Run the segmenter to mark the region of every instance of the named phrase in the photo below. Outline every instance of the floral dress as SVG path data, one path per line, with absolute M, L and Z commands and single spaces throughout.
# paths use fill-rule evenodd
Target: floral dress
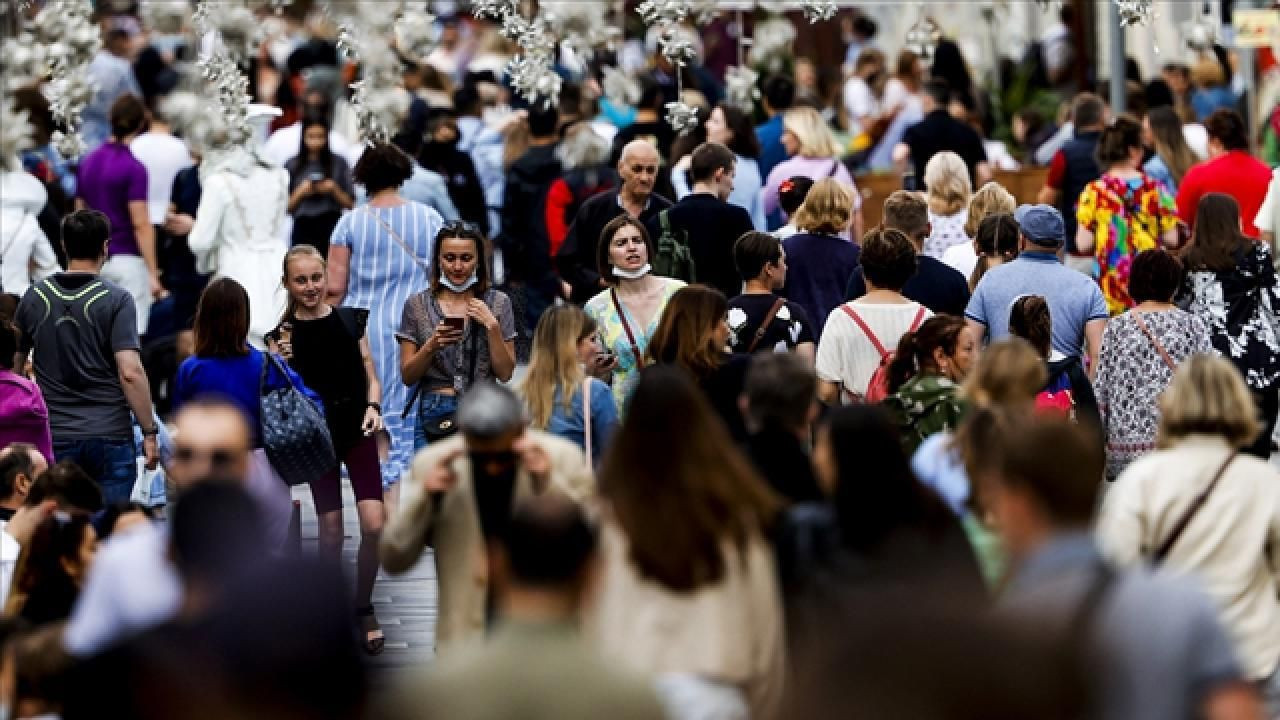
M 1094 388 L 1105 438 L 1106 460 L 1106 477 L 1112 481 L 1135 459 L 1154 450 L 1159 422 L 1158 397 L 1172 381 L 1173 372 L 1154 343 L 1140 327 L 1131 311 L 1109 320 L 1104 332 Z M 1175 309 L 1164 312 L 1142 313 L 1143 323 L 1176 366 L 1193 354 L 1214 353 L 1208 327 L 1200 317 Z
M 604 349 L 611 351 L 618 360 L 613 374 L 612 389 L 620 412 L 624 412 L 633 390 L 638 380 L 638 370 L 644 366 L 643 357 L 647 352 L 649 341 L 656 329 L 668 301 L 685 283 L 676 279 L 660 278 L 666 283 L 657 309 L 647 327 L 641 328 L 628 311 L 626 321 L 632 332 L 640 357 L 633 351 L 625 328 L 612 300 L 612 290 L 606 290 L 591 298 L 584 306 L 585 313 L 594 320 Z
M 958 397 L 958 386 L 946 376 L 918 374 L 907 381 L 895 393 L 884 400 L 883 405 L 894 418 L 899 429 L 904 449 L 908 455 L 913 455 L 925 439 L 937 433 L 954 430 L 964 415 L 964 407 Z
M 1237 257 L 1237 267 L 1226 271 L 1193 271 L 1188 273 L 1175 300 L 1177 305 L 1204 320 L 1209 326 L 1210 340 L 1214 348 L 1238 367 L 1250 389 L 1258 391 L 1272 390 L 1280 386 L 1280 290 L 1269 246 L 1255 243 Z
M 1086 187 L 1079 197 L 1076 213 L 1078 225 L 1094 234 L 1095 255 L 1099 266 L 1099 282 L 1111 315 L 1118 315 L 1135 305 L 1128 291 L 1130 267 L 1135 256 L 1141 252 L 1157 247 L 1163 233 L 1175 227 L 1177 222 L 1175 200 L 1162 183 L 1145 174 L 1129 179 L 1105 174 Z M 1074 242 L 1074 238 L 1067 238 L 1068 242 Z

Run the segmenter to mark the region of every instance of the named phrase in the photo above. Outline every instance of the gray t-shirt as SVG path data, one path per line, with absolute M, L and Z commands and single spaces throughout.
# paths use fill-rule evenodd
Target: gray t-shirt
M 1022 296 L 1037 295 L 1045 297 L 1050 310 L 1052 348 L 1067 356 L 1084 355 L 1084 327 L 1090 320 L 1110 318 L 1107 306 L 1096 281 L 1080 272 L 1066 267 L 1051 253 L 1031 250 L 1023 253 L 1013 261 L 1002 265 L 985 274 L 973 292 L 964 316 L 987 326 L 990 341 L 995 342 L 1009 335 L 1008 325 L 1013 303 Z
M 139 349 L 134 303 L 129 293 L 114 283 L 86 273 L 59 273 L 30 288 L 19 304 L 15 319 L 22 335 L 22 352 L 34 349 L 33 362 L 37 381 L 48 408 L 53 439 L 97 437 L 116 439 L 132 438 L 131 413 L 120 382 L 114 352 Z
M 479 324 L 467 319 L 463 337 L 458 344 L 441 350 L 435 354 L 421 382 L 424 393 L 451 387 L 462 393 L 475 382 L 494 379 L 487 334 Z M 396 334 L 397 341 L 412 343 L 420 348 L 435 332 L 444 315 L 439 304 L 428 290 L 410 296 L 404 307 L 401 322 Z M 484 298 L 494 316 L 498 320 L 504 340 L 511 341 L 516 335 L 513 307 L 508 296 L 500 291 L 490 289 Z M 471 371 L 474 347 L 474 375 Z

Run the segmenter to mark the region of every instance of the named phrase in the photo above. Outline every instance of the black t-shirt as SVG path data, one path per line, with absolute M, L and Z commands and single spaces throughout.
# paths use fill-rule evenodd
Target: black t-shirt
M 299 375 L 307 386 L 321 397 L 335 448 L 341 453 L 358 439 L 367 403 L 367 379 L 360 350 L 358 337 L 353 337 L 339 313 L 352 311 L 335 309 L 326 316 L 313 320 L 292 320 L 292 358 L 289 364 Z M 353 317 L 357 330 L 362 330 L 362 324 Z
M 971 183 L 977 188 L 976 165 L 988 161 L 981 138 L 975 130 L 950 116 L 946 110 L 936 110 L 926 115 L 918 124 L 906 129 L 903 140 L 909 146 L 917 184 L 920 189 L 925 189 L 924 177 L 926 164 L 936 153 L 946 151 L 955 152 L 964 160 L 969 171 Z
M 722 366 L 707 376 L 699 379 L 699 385 L 706 397 L 722 419 L 735 443 L 745 443 L 748 438 L 744 420 L 739 405 L 739 400 L 744 390 L 746 374 L 750 364 L 750 356 L 742 355 L 727 355 Z
M 919 255 L 917 272 L 908 281 L 902 290 L 902 295 L 925 306 L 936 314 L 963 316 L 970 298 L 968 283 L 960 272 L 931 256 Z M 861 297 L 867 293 L 863 271 L 860 266 L 850 278 L 846 299 L 851 301 Z
M 731 332 L 731 348 L 734 353 L 746 353 L 754 340 L 755 336 L 778 297 L 772 294 L 743 294 L 729 300 L 729 313 Z M 766 333 L 756 345 L 755 352 L 768 351 L 793 350 L 798 344 L 815 342 L 813 331 L 809 318 L 803 307 L 787 300 L 770 323 Z
M 742 282 L 736 268 L 733 253 L 734 243 L 745 233 L 754 230 L 750 216 L 743 208 L 727 203 L 708 193 L 689 194 L 667 212 L 668 223 L 672 230 L 683 230 L 686 234 L 696 273 L 696 282 L 716 288 L 728 298 L 741 292 Z M 660 213 L 648 219 L 646 223 L 649 234 L 656 244 L 662 233 Z

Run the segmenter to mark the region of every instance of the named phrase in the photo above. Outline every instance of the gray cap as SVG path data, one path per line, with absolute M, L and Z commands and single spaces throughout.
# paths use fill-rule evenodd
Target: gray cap
M 1054 207 L 1044 204 L 1023 204 L 1016 209 L 1014 216 L 1019 225 L 1021 234 L 1037 245 L 1048 248 L 1057 248 L 1063 245 L 1066 239 L 1064 223 L 1061 213 Z

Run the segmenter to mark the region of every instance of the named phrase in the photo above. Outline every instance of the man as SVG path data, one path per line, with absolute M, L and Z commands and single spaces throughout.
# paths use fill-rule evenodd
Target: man
M 572 500 L 545 494 L 519 504 L 495 553 L 494 578 L 499 598 L 501 620 L 485 644 L 451 655 L 403 683 L 393 718 L 480 718 L 537 717 L 582 720 L 607 716 L 616 720 L 658 719 L 666 716 L 653 691 L 645 681 L 614 670 L 579 637 L 578 623 L 595 570 L 597 540 L 581 509 Z
M 1259 238 L 1260 230 L 1254 223 L 1267 192 L 1271 179 L 1271 170 L 1264 164 L 1250 155 L 1247 131 L 1242 117 L 1234 110 L 1220 109 L 1213 112 L 1205 122 L 1209 138 L 1209 161 L 1192 167 L 1184 177 L 1178 189 L 1177 202 L 1180 217 L 1187 226 L 1193 227 L 1200 200 L 1205 194 L 1217 192 L 1232 196 L 1238 202 L 1244 233 L 1252 238 Z
M 99 275 L 107 254 L 110 222 L 102 212 L 80 209 L 62 221 L 62 241 L 68 257 L 67 271 L 55 274 L 30 289 L 19 305 L 15 319 L 21 333 L 20 352 L 33 351 L 34 374 L 48 407 L 54 454 L 60 460 L 74 460 L 98 483 L 108 503 L 128 502 L 137 474 L 131 410 L 144 434 L 143 449 L 148 469 L 154 469 L 158 455 L 149 384 L 140 357 L 134 303 L 126 290 Z M 146 224 L 145 201 L 139 211 Z
M 734 245 L 734 263 L 744 284 L 743 293 L 729 300 L 730 347 L 734 353 L 749 354 L 759 351 L 794 352 L 812 367 L 815 354 L 815 339 L 811 321 L 803 307 L 775 294 L 785 286 L 787 274 L 785 251 L 781 240 L 769 233 L 752 231 L 742 235 Z
M 109 113 L 114 103 L 126 93 L 141 98 L 142 92 L 132 66 L 132 39 L 129 24 L 122 23 L 105 31 L 102 48 L 98 50 L 90 64 L 88 72 L 90 84 L 94 89 L 92 99 L 82 112 L 81 136 L 85 143 L 87 150 L 92 151 L 107 141 L 110 131 Z
M 7 523 L 24 504 L 36 478 L 48 470 L 48 464 L 43 455 L 32 445 L 25 443 L 13 443 L 0 450 L 0 522 Z
M 146 108 L 136 95 L 123 95 L 111 107 L 111 139 L 82 160 L 78 170 L 76 208 L 101 211 L 110 222 L 110 239 L 107 261 L 101 271 L 105 278 L 125 288 L 133 298 L 138 334 L 145 334 L 152 301 L 165 293 L 159 279 L 154 229 L 148 203 L 148 177 L 146 168 L 132 153 L 129 144 L 147 128 Z
M 68 653 L 80 659 L 92 656 L 122 638 L 170 620 L 179 610 L 183 601 L 181 580 L 170 559 L 170 538 L 164 526 L 147 523 L 104 542 L 86 578 L 62 641 Z M 175 454 L 169 472 L 180 505 L 183 492 L 207 481 L 243 487 L 248 473 L 252 443 L 247 421 L 236 407 L 223 401 L 197 400 L 185 404 L 175 419 Z
M 1050 308 L 1052 349 L 1067 356 L 1081 356 L 1087 345 L 1090 374 L 1096 370 L 1103 331 L 1110 314 L 1096 281 L 1063 265 L 1056 254 L 1065 241 L 1063 220 L 1058 210 L 1047 205 L 1021 205 L 1014 214 L 1020 228 L 1020 256 L 986 273 L 976 288 L 965 312 L 966 320 L 978 339 L 986 337 L 995 342 L 1009 335 L 1008 324 L 1012 304 L 1019 297 L 1033 294 L 1045 297 Z
M 734 187 L 736 155 L 723 144 L 708 142 L 696 147 L 691 156 L 690 174 L 693 184 L 690 194 L 671 207 L 650 218 L 646 224 L 650 236 L 655 242 L 664 233 L 663 222 L 676 234 L 683 233 L 691 254 L 694 268 L 694 281 L 719 289 L 727 298 L 736 296 L 743 286 L 734 265 L 733 253 L 734 243 L 744 234 L 754 230 L 749 213 L 744 208 L 726 202 Z
M 571 286 L 571 301 L 581 305 L 609 286 L 596 270 L 596 252 L 604 226 L 616 217 L 624 213 L 646 224 L 662 211 L 673 206 L 669 200 L 653 192 L 660 165 L 660 157 L 654 145 L 644 140 L 634 140 L 624 148 L 617 169 L 622 184 L 620 188 L 597 195 L 584 202 L 572 224 L 556 258 L 561 278 Z
M 400 506 L 383 531 L 380 553 L 384 569 L 399 574 L 415 565 L 427 545 L 434 549 L 439 589 L 439 617 L 436 633 L 437 653 L 448 653 L 484 635 L 491 602 L 488 565 L 477 560 L 485 555 L 487 541 L 501 537 L 510 522 L 512 504 L 548 492 L 581 499 L 593 492 L 590 469 L 580 448 L 567 441 L 526 427 L 523 403 L 512 391 L 491 382 L 474 386 L 461 400 L 456 418 L 461 434 L 428 446 L 415 457 L 409 477 L 403 483 Z
M 972 186 L 976 188 L 991 180 L 992 176 L 981 137 L 973 128 L 951 116 L 948 110 L 952 91 L 944 80 L 934 79 L 925 83 L 922 101 L 925 115 L 920 122 L 907 129 L 901 142 L 894 148 L 893 159 L 898 166 L 906 169 L 908 158 L 913 169 L 918 189 L 925 189 L 924 177 L 926 164 L 938 152 L 953 151 L 964 160 L 968 169 Z
M 1065 657 L 1082 666 L 1092 689 L 1089 717 L 1135 720 L 1200 717 L 1213 718 L 1262 718 L 1256 692 L 1248 685 L 1234 657 L 1233 648 L 1208 599 L 1189 581 L 1144 570 L 1120 571 L 1105 564 L 1089 532 L 1104 466 L 1103 451 L 1094 433 L 1061 420 L 1035 420 L 1016 428 L 1003 448 L 986 503 L 1012 562 L 1012 573 L 1001 602 L 1003 611 L 1042 632 L 1060 636 Z
M 161 113 L 153 111 L 149 113 L 148 129 L 131 141 L 129 147 L 133 155 L 146 168 L 148 193 L 147 203 L 150 222 L 157 229 L 164 225 L 175 178 L 180 171 L 193 165 L 194 161 L 184 141 L 174 136 L 166 117 Z
M 818 485 L 812 470 L 812 462 L 806 449 L 811 433 L 811 425 L 817 418 L 819 406 L 816 400 L 817 378 L 810 363 L 797 356 L 784 353 L 763 353 L 753 359 L 747 374 L 743 395 L 740 402 L 750 436 L 747 449 L 756 467 L 777 493 L 792 503 L 824 501 L 825 497 Z
M 936 314 L 963 315 L 970 298 L 968 283 L 962 274 L 935 258 L 922 254 L 923 244 L 932 231 L 928 213 L 928 203 L 918 194 L 899 190 L 892 193 L 884 202 L 883 219 L 884 227 L 901 230 L 912 241 L 917 253 L 918 269 L 901 291 L 904 296 L 927 307 Z M 846 301 L 856 300 L 866 294 L 866 285 L 861 266 L 851 276 L 846 294 Z
M 502 231 L 498 244 L 502 249 L 507 282 L 524 295 L 524 317 L 521 324 L 527 337 L 531 334 L 542 314 L 563 292 L 551 264 L 550 242 L 544 217 L 546 195 L 553 183 L 559 178 L 562 168 L 556 152 L 559 141 L 559 114 L 554 107 L 534 107 L 529 110 L 528 123 L 532 137 L 527 151 L 507 169 L 501 225 Z
M 1098 141 L 1107 122 L 1107 109 L 1101 98 L 1091 93 L 1083 93 L 1075 97 L 1072 106 L 1071 120 L 1073 127 L 1073 136 L 1052 157 L 1046 184 L 1039 192 L 1038 203 L 1056 206 L 1064 219 L 1066 237 L 1075 240 L 1077 225 L 1075 206 L 1083 189 L 1102 174 L 1095 158 Z M 1094 274 L 1094 259 L 1092 254 L 1079 254 L 1071 241 L 1064 262 L 1070 267 L 1090 275 Z
M 783 130 L 783 114 L 792 106 L 795 96 L 795 85 L 791 79 L 782 75 L 774 75 L 767 79 L 763 86 L 762 106 L 769 120 L 756 127 L 756 134 L 761 146 L 759 165 L 761 177 L 765 179 L 776 165 L 787 159 L 788 154 L 781 141 Z

